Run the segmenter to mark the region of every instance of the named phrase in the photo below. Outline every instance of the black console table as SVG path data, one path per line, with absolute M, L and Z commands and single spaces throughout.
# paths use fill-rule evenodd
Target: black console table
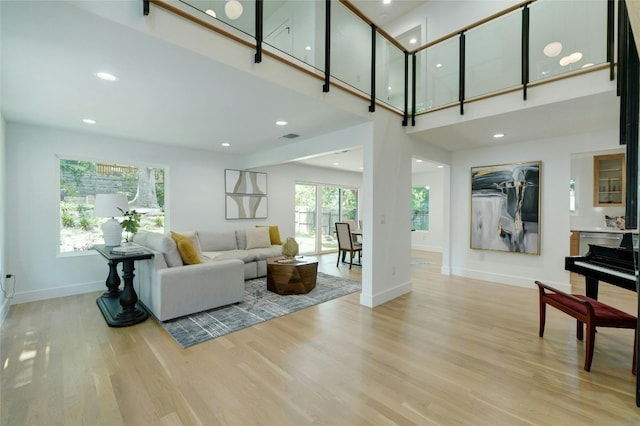
M 93 248 L 97 251 L 106 259 L 109 266 L 109 273 L 106 281 L 107 291 L 99 297 L 96 301 L 108 325 L 112 327 L 125 327 L 140 323 L 148 318 L 148 314 L 144 308 L 138 303 L 138 297 L 133 286 L 134 270 L 134 262 L 137 260 L 144 260 L 153 258 L 154 256 L 152 252 L 145 249 L 143 253 L 131 254 L 115 254 L 110 251 L 115 247 L 100 245 L 95 245 Z M 124 286 L 121 292 L 119 288 L 120 284 L 120 278 L 118 274 L 117 267 L 118 263 L 122 263 Z

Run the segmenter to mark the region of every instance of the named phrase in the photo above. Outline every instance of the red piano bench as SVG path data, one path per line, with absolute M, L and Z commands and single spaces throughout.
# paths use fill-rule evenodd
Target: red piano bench
M 583 341 L 583 323 L 586 324 L 587 335 L 586 342 L 584 370 L 590 371 L 594 350 L 596 327 L 604 327 L 623 328 L 636 330 L 637 324 L 637 318 L 627 313 L 583 295 L 575 295 L 566 293 L 535 280 L 539 290 L 540 314 L 539 336 L 543 338 L 546 315 L 546 304 L 550 305 L 577 319 L 577 339 Z M 632 371 L 636 375 L 636 354 L 637 334 L 634 330 L 634 347 Z

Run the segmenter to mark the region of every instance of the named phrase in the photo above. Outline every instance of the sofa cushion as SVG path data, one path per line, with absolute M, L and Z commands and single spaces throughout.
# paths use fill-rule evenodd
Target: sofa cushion
M 250 250 L 256 261 L 265 260 L 269 258 L 280 257 L 282 256 L 282 250 L 281 246 L 277 245 L 273 245 L 268 248 L 262 248 Z
M 253 262 L 257 260 L 254 251 L 244 250 L 228 250 L 230 251 L 225 251 L 222 255 L 215 257 L 215 261 L 224 260 L 236 259 L 241 260 L 245 263 Z
M 200 242 L 200 246 L 203 252 L 219 252 L 229 250 L 235 250 L 239 248 L 237 244 L 235 231 L 229 231 L 216 232 L 208 231 L 198 231 L 198 237 Z
M 237 249 L 244 250 L 246 249 L 246 234 L 244 229 L 240 229 L 235 231 L 236 239 Z
M 171 231 L 171 238 L 175 241 L 182 260 L 186 265 L 192 265 L 201 263 L 201 257 L 199 257 L 198 253 L 191 239 L 184 235 Z
M 246 249 L 248 250 L 256 248 L 267 248 L 271 246 L 269 231 L 269 229 L 265 227 L 261 227 L 257 228 L 248 228 L 245 230 L 246 238 Z
M 154 251 L 163 253 L 167 266 L 171 267 L 182 266 L 183 262 L 177 248 L 177 246 L 174 240 L 168 236 L 154 232 L 147 232 L 141 233 L 139 232 L 134 239 L 134 241 L 144 245 Z
M 279 231 L 279 227 L 278 226 L 274 226 L 256 225 L 256 227 L 268 227 L 269 229 L 269 233 L 270 241 L 271 245 L 281 245 L 282 243 Z
M 188 231 L 182 232 L 183 231 L 177 233 L 188 238 L 191 242 L 198 255 L 199 259 L 202 261 L 203 257 L 203 253 L 201 249 L 201 245 L 199 239 L 199 237 L 196 231 Z

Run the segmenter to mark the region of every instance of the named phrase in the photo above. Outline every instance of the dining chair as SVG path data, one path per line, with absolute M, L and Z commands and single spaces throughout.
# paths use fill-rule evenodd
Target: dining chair
M 348 251 L 350 256 L 349 269 L 351 269 L 353 264 L 353 258 L 357 252 L 358 260 L 357 266 L 361 266 L 361 260 L 362 244 L 353 241 L 350 224 L 346 222 L 336 222 L 335 224 L 338 241 L 339 250 L 338 253 L 338 258 L 336 266 L 339 266 L 342 257 L 342 262 L 345 262 L 345 256 Z

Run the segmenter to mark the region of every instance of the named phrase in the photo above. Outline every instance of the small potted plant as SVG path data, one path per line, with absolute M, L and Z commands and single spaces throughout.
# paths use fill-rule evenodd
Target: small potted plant
M 138 231 L 140 226 L 141 214 L 134 209 L 130 211 L 123 211 L 122 209 L 118 209 L 123 213 L 124 219 L 120 224 L 123 229 L 126 233 L 125 241 L 128 243 L 132 242 L 134 236 Z

